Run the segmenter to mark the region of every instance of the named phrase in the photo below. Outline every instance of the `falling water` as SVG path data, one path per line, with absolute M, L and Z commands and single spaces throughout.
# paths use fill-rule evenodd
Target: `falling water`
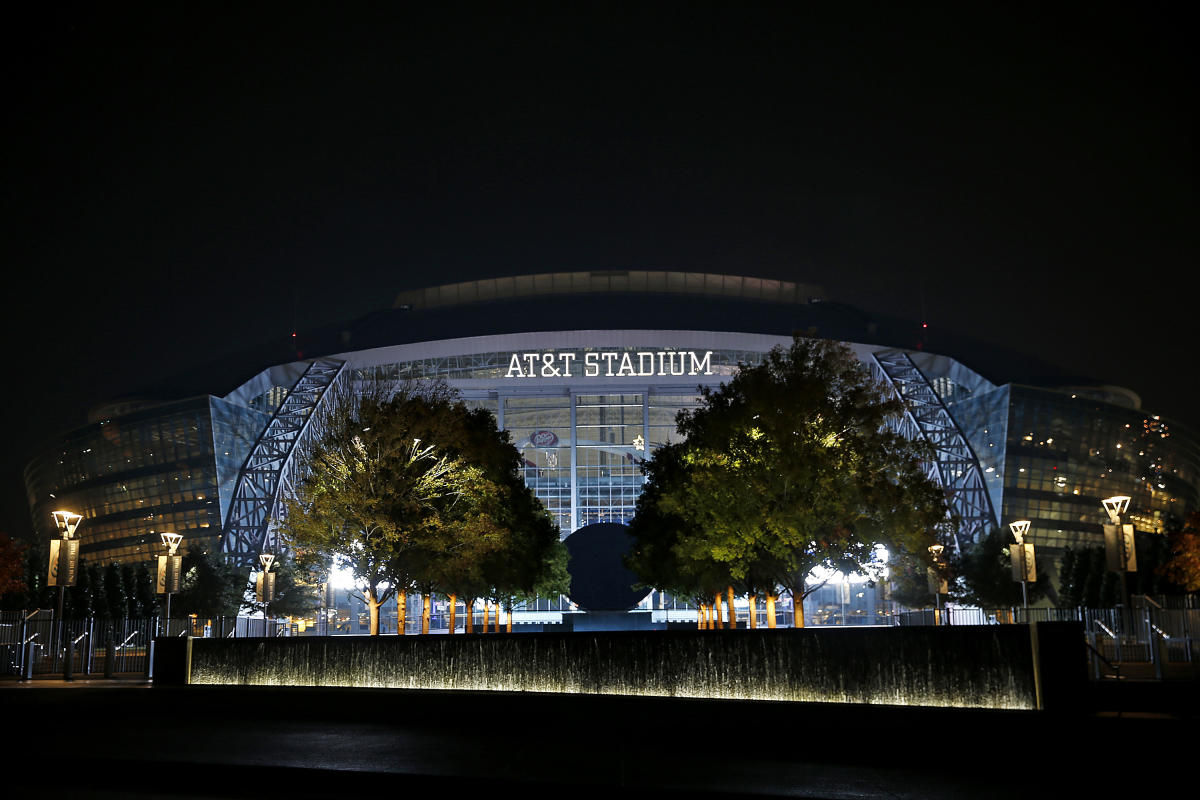
M 190 683 L 548 692 L 1011 709 L 1029 709 L 1037 707 L 1031 638 L 1027 626 L 1001 626 L 723 631 L 618 631 L 500 635 L 337 637 L 306 637 L 271 639 L 193 639 Z

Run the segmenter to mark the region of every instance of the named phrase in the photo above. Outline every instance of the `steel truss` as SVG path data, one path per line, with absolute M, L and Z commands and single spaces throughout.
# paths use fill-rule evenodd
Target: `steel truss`
M 978 540 L 998 524 L 976 455 L 929 380 L 919 369 L 908 354 L 902 351 L 884 351 L 873 354 L 873 371 L 891 387 L 905 404 L 905 414 L 890 424 L 893 429 L 910 439 L 927 441 L 932 447 L 936 457 L 923 465 L 928 475 L 945 490 L 951 513 L 960 521 L 952 544 L 959 549 Z
M 327 392 L 343 374 L 345 363 L 340 361 L 313 361 L 290 390 L 256 443 L 240 472 L 221 537 L 221 549 L 238 567 L 256 567 L 260 552 L 279 553 L 279 547 L 272 520 L 278 513 L 284 492 L 290 485 L 294 470 L 293 456 L 297 449 L 312 433 L 312 420 Z

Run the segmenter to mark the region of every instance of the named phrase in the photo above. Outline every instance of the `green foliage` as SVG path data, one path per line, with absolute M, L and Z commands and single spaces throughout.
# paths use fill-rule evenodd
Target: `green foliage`
M 120 568 L 115 562 L 110 562 L 105 568 L 103 574 L 103 596 L 97 598 L 96 609 L 96 615 L 102 618 L 113 619 L 123 617 L 127 612 L 127 601 Z
M 25 571 L 25 554 L 26 546 L 11 539 L 7 535 L 0 534 L 0 597 L 6 602 L 24 595 L 26 590 Z
M 120 580 L 125 602 L 125 606 L 120 615 L 130 618 L 136 618 L 141 616 L 137 597 L 137 588 L 136 573 L 134 567 L 128 563 L 120 564 Z
M 247 576 L 219 555 L 212 555 L 200 550 L 190 550 L 182 557 L 182 576 L 180 592 L 172 596 L 171 615 L 176 618 L 192 614 L 202 618 L 214 618 L 224 616 L 236 616 L 247 584 Z
M 994 528 L 977 542 L 964 548 L 963 552 L 954 561 L 953 571 L 958 578 L 953 595 L 957 601 L 987 609 L 1021 606 L 1023 601 L 1021 583 L 1012 579 L 1011 537 L 1008 533 Z M 1037 567 L 1037 581 L 1026 583 L 1028 602 L 1033 603 L 1045 596 L 1048 578 L 1041 566 L 1035 552 L 1035 563 Z
M 279 529 L 303 567 L 349 569 L 373 611 L 400 589 L 459 594 L 464 599 L 482 596 L 520 596 L 545 588 L 565 587 L 565 553 L 551 519 L 519 477 L 520 455 L 487 411 L 470 411 L 441 385 L 392 387 L 374 383 L 360 393 L 346 393 L 334 399 L 320 421 L 321 434 L 301 455 L 308 473 L 285 503 L 286 512 Z
M 1200 512 L 1194 512 L 1188 517 L 1185 525 L 1181 529 L 1170 531 L 1167 542 L 1167 558 L 1156 572 L 1186 592 L 1200 591 Z
M 136 610 L 131 606 L 131 616 L 140 618 L 156 616 L 159 612 L 158 598 L 155 592 L 155 580 L 150 571 L 150 567 L 145 561 L 138 564 L 134 572 L 134 579 L 135 589 L 131 596 L 136 601 Z
M 744 368 L 717 390 L 704 389 L 701 408 L 678 415 L 677 426 L 685 441 L 658 449 L 634 525 L 635 549 L 627 563 L 647 585 L 703 594 L 722 581 L 755 590 L 786 587 L 798 598 L 807 594 L 806 577 L 817 567 L 879 577 L 882 569 L 875 546 L 883 545 L 892 553 L 924 553 L 937 539 L 935 528 L 946 522 L 947 510 L 942 490 L 924 475 L 918 460 L 927 453 L 920 446 L 889 430 L 885 423 L 903 410 L 900 401 L 885 399 L 883 391 L 849 349 L 837 343 L 795 337 L 790 349 L 775 348 L 761 365 Z
M 312 565 L 300 565 L 287 557 L 276 560 L 272 570 L 275 575 L 274 596 L 269 605 L 257 602 L 252 592 L 248 592 L 242 604 L 243 609 L 255 612 L 268 612 L 274 617 L 308 617 L 319 608 L 320 600 L 318 590 L 320 575 Z
M 889 598 L 907 608 L 918 608 L 933 607 L 935 603 L 934 595 L 929 588 L 928 570 L 932 565 L 932 559 L 925 554 L 915 553 L 896 553 L 889 558 L 888 566 Z
M 96 615 L 98 608 L 103 604 L 103 577 L 98 565 L 81 560 L 78 567 L 75 586 L 67 587 L 64 597 L 64 618 L 83 618 Z

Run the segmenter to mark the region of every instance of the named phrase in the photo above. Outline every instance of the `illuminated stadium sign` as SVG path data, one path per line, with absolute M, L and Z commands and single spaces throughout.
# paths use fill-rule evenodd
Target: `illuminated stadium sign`
M 696 351 L 638 351 L 634 352 L 586 352 L 580 361 L 579 354 L 570 352 L 545 352 L 515 353 L 511 356 L 506 378 L 637 377 L 654 377 L 712 375 L 712 351 L 705 351 L 699 356 Z

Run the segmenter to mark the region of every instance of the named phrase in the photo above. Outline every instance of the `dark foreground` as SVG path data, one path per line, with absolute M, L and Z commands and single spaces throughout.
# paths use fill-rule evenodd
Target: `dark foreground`
M 1169 796 L 1173 780 L 1190 769 L 1195 750 L 1196 682 L 1129 687 L 1124 695 L 1096 694 L 1091 711 L 1062 717 L 1036 712 L 988 712 L 648 698 L 371 690 L 196 687 L 161 688 L 36 685 L 32 687 L 0 686 L 0 759 L 6 796 L 114 798 L 411 797 L 689 797 L 756 795 L 826 798 L 987 798 L 1082 796 L 1127 787 L 1147 796 Z

